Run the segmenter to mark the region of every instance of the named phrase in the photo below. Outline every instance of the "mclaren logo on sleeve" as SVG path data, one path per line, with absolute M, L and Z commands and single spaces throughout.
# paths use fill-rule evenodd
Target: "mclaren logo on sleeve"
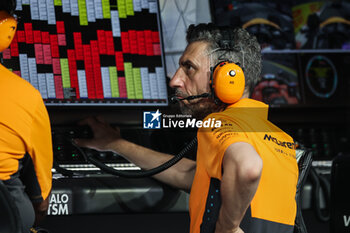
M 278 140 L 277 138 L 270 136 L 272 135 L 265 134 L 264 139 L 265 140 L 271 141 L 278 145 L 279 146 L 286 147 L 284 148 L 294 149 L 296 148 L 295 143 L 287 142 Z

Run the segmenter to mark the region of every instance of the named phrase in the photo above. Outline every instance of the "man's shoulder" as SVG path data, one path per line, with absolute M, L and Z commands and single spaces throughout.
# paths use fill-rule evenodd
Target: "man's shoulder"
M 17 75 L 9 70 L 3 68 L 0 72 L 2 75 L 2 88 L 5 88 L 4 89 L 3 93 L 7 92 L 7 94 L 11 94 L 15 96 L 19 99 L 25 98 L 28 99 L 38 99 L 42 98 L 38 90 L 30 83 L 26 80 Z

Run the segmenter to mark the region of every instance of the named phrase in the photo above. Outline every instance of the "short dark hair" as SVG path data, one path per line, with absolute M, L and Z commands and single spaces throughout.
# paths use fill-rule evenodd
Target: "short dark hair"
M 16 8 L 16 2 L 17 4 L 16 0 L 1 0 L 0 3 L 0 11 L 5 11 L 12 15 L 14 12 Z
M 206 24 L 190 25 L 187 31 L 186 39 L 188 44 L 198 41 L 208 42 L 208 54 L 211 58 L 211 67 L 222 61 L 227 60 L 240 64 L 244 71 L 246 82 L 246 90 L 249 91 L 260 81 L 262 65 L 261 56 L 261 49 L 256 37 L 250 34 L 245 30 L 241 28 L 219 27 L 212 23 Z

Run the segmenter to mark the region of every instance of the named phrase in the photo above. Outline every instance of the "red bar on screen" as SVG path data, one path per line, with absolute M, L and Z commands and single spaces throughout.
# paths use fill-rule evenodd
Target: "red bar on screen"
M 34 43 L 42 43 L 42 40 L 41 31 L 35 30 L 33 32 L 34 39 Z
M 44 60 L 44 64 L 52 64 L 51 48 L 50 44 L 44 44 L 43 47 Z
M 152 32 L 150 30 L 146 30 L 145 32 L 145 36 L 146 50 L 146 55 L 149 56 L 153 56 L 153 45 Z
M 57 58 L 59 58 L 59 54 L 58 41 L 57 35 L 50 35 L 50 39 L 51 49 L 52 57 Z
M 59 74 L 59 75 L 61 74 L 61 70 L 60 59 L 58 58 L 53 58 L 52 61 L 53 73 L 55 74 Z
M 79 32 L 74 32 L 73 34 L 74 44 L 76 55 L 75 53 L 76 57 L 76 60 L 84 60 L 84 53 L 83 49 L 81 33 Z
M 66 46 L 67 44 L 66 39 L 66 35 L 64 34 L 59 34 L 57 35 L 58 39 L 58 45 L 61 46 Z
M 93 66 L 94 78 L 95 84 L 95 88 L 96 98 L 101 99 L 103 99 L 104 95 L 103 96 L 103 91 L 102 78 L 99 53 L 98 42 L 94 40 L 90 42 L 91 44 L 92 62 Z
M 152 31 L 152 39 L 153 43 L 160 43 L 160 41 L 159 32 L 157 31 Z
M 155 56 L 160 56 L 161 54 L 160 44 L 158 43 L 154 43 L 153 46 L 153 51 Z
M 35 56 L 37 65 L 38 64 L 45 64 L 44 61 L 43 45 L 41 44 L 34 44 Z
M 42 43 L 45 44 L 49 44 L 50 42 L 50 37 L 49 32 L 42 32 Z
M 65 32 L 64 21 L 56 21 L 57 34 L 65 34 Z
M 107 53 L 107 48 L 106 35 L 104 30 L 97 30 L 97 36 L 99 51 L 100 54 L 106 55 Z
M 11 52 L 9 48 L 5 49 L 2 53 L 3 59 L 11 59 Z
M 138 44 L 137 39 L 137 35 L 135 30 L 131 30 L 127 33 L 129 33 L 130 49 L 130 53 L 132 54 L 136 54 L 138 53 L 138 49 L 137 44 Z
M 25 35 L 26 43 L 31 44 L 35 43 L 34 42 L 33 33 L 32 24 L 30 23 L 24 23 Z
M 110 55 L 114 55 L 115 48 L 114 45 L 113 35 L 112 31 L 105 31 L 106 39 L 107 54 Z
M 70 75 L 71 87 L 76 89 L 76 98 L 79 99 L 80 99 L 80 95 L 79 88 L 77 72 L 77 68 L 75 55 L 75 51 L 71 49 L 67 50 L 68 63 Z
M 116 66 L 118 71 L 124 71 L 124 64 L 123 53 L 119 51 L 120 52 L 115 52 Z
M 137 31 L 138 45 L 138 54 L 141 55 L 146 55 L 145 39 L 145 36 L 144 31 Z
M 15 35 L 12 42 L 10 46 L 11 52 L 11 56 L 13 57 L 17 57 L 19 56 L 18 41 L 18 37 L 16 33 Z
M 123 53 L 130 53 L 130 47 L 129 36 L 128 32 L 121 32 L 121 36 L 122 48 Z
M 56 99 L 63 99 L 64 97 L 63 90 L 62 81 L 62 77 L 59 75 L 55 75 L 54 77 L 55 89 L 56 95 Z
M 88 98 L 91 99 L 95 99 L 96 97 L 95 89 L 94 78 L 93 67 L 92 60 L 91 55 L 92 57 L 91 50 L 91 46 L 89 45 L 81 45 L 83 46 L 83 50 L 84 56 L 83 55 L 84 60 L 86 75 L 86 79 L 88 94 Z
M 19 43 L 24 43 L 25 41 L 25 32 L 23 31 L 17 31 L 16 35 L 17 33 L 17 38 Z
M 118 78 L 119 90 L 119 94 L 121 98 L 127 98 L 127 94 L 126 83 L 125 77 L 120 77 Z

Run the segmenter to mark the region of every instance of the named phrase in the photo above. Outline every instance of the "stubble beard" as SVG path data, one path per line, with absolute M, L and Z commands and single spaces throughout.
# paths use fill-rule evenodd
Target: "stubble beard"
M 195 118 L 199 120 L 203 120 L 204 118 L 210 114 L 215 112 L 219 112 L 223 110 L 225 106 L 221 103 L 217 104 L 214 102 L 213 98 L 203 98 L 203 99 L 196 100 L 196 102 L 192 101 L 193 102 L 189 101 L 187 104 L 182 102 L 180 104 L 180 111 L 185 115 L 190 115 Z

